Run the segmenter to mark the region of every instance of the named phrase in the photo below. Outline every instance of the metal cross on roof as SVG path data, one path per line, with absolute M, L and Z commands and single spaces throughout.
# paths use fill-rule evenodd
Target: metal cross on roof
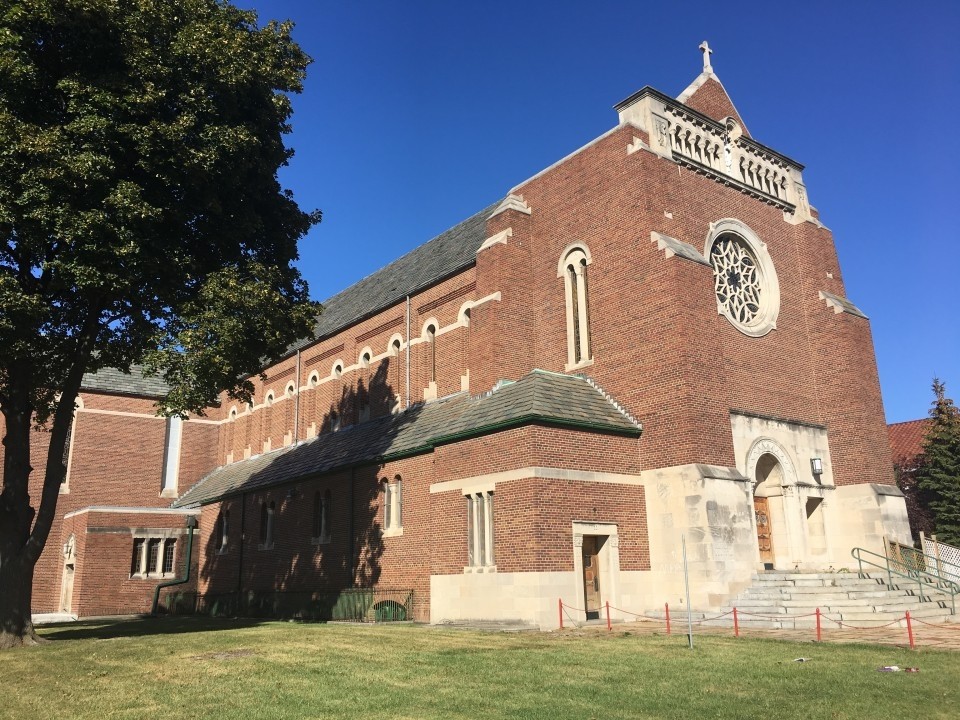
M 707 41 L 703 41 L 699 46 L 699 48 L 703 53 L 703 72 L 712 72 L 712 68 L 710 56 L 714 51 L 709 48 Z

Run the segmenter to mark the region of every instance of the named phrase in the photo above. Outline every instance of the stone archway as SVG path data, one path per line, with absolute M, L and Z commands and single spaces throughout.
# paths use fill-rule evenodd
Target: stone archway
M 747 474 L 753 482 L 754 521 L 757 534 L 758 558 L 764 570 L 791 567 L 795 564 L 798 530 L 795 526 L 795 510 L 797 477 L 794 464 L 784 448 L 769 438 L 761 438 L 754 442 L 747 454 L 746 463 Z

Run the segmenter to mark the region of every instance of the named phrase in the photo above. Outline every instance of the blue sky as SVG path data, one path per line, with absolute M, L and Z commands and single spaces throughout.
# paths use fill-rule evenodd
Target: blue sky
M 314 59 L 303 94 L 295 99 L 294 133 L 287 140 L 297 153 L 281 179 L 305 209 L 322 208 L 325 220 L 302 241 L 300 269 L 321 301 L 505 195 L 510 188 L 613 127 L 618 119 L 611 106 L 647 84 L 676 97 L 703 67 L 698 44 L 706 38 L 714 50 L 713 65 L 755 139 L 803 163 L 809 196 L 835 237 L 848 297 L 870 316 L 888 422 L 925 417 L 932 398 L 930 383 L 935 374 L 946 382 L 948 394 L 960 403 L 960 233 L 957 214 L 960 186 L 960 1 L 776 2 L 543 2 L 234 0 L 266 19 L 293 19 L 296 39 Z

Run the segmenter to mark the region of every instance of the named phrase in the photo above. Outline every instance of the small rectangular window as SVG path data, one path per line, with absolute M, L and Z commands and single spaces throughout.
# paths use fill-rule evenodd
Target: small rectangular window
M 143 571 L 143 553 L 145 540 L 142 538 L 135 538 L 133 542 L 133 549 L 130 574 L 133 575 L 141 574 Z
M 163 561 L 162 572 L 165 574 L 172 574 L 174 571 L 176 551 L 176 539 L 168 539 L 164 544 Z
M 162 540 L 158 538 L 152 538 L 148 540 L 147 551 L 147 566 L 146 570 L 147 574 L 155 574 L 159 572 L 160 568 L 159 562 L 160 558 L 160 548 Z

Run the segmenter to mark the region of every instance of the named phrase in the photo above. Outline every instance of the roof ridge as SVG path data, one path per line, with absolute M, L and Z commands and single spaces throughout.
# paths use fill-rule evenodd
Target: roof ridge
M 605 390 L 592 378 L 585 374 L 579 373 L 573 377 L 578 377 L 583 379 L 589 385 L 600 394 L 619 412 L 629 421 L 637 427 L 642 430 L 642 424 L 627 411 L 618 401 L 614 399 L 612 395 Z

